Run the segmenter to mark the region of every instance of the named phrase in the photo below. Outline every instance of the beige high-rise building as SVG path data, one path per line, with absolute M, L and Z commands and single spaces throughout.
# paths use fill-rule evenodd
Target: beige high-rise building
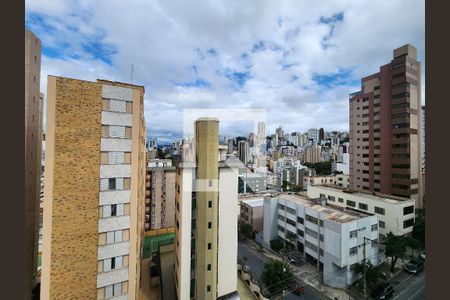
M 173 228 L 175 215 L 175 181 L 176 167 L 172 165 L 172 161 L 168 159 L 154 159 L 148 161 L 147 169 L 146 190 L 146 221 L 145 228 L 147 231 L 167 228 Z
M 32 291 L 36 283 L 37 267 L 38 239 L 39 211 L 41 164 L 42 119 L 43 99 L 40 95 L 41 44 L 39 38 L 26 28 L 25 31 L 25 236 L 25 255 L 24 259 L 25 265 L 25 299 L 31 299 Z
M 420 180 L 422 163 L 420 119 L 421 101 L 421 66 L 417 59 L 417 49 L 409 44 L 393 50 L 393 58 L 390 63 L 381 66 L 379 72 L 363 78 L 361 82 L 361 91 L 350 94 L 350 188 L 415 199 L 417 208 L 422 208 L 422 180 Z
M 219 120 L 211 118 L 200 118 L 195 123 L 195 140 L 182 146 L 184 159 L 178 163 L 176 179 L 176 210 L 175 214 L 176 232 L 174 277 L 177 299 L 234 299 L 237 295 L 237 241 L 238 199 L 237 194 L 239 161 L 226 158 L 227 147 L 219 147 L 218 134 Z
M 41 299 L 138 299 L 140 284 L 140 262 L 144 229 L 145 201 L 145 122 L 143 112 L 144 87 L 103 80 L 92 82 L 52 76 L 48 76 L 46 141 L 44 189 L 43 243 L 41 287 Z
M 310 163 L 317 163 L 321 161 L 321 146 L 314 144 L 306 148 L 305 155 L 305 162 Z

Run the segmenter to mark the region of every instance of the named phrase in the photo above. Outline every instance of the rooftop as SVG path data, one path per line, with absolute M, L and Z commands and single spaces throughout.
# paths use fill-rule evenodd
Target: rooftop
M 335 222 L 340 223 L 344 223 L 352 221 L 370 216 L 371 215 L 362 213 L 336 206 L 327 205 L 323 205 L 317 204 L 319 199 L 313 199 L 297 194 L 280 194 L 277 198 L 287 201 L 294 202 L 303 206 L 319 212 L 327 214 L 327 215 L 324 219 Z
M 345 188 L 338 186 L 332 185 L 334 186 L 328 185 L 315 185 L 314 188 L 322 188 L 326 190 L 343 192 L 349 194 L 351 194 L 357 196 L 363 197 L 377 201 L 382 201 L 396 204 L 401 203 L 403 203 L 407 201 L 415 201 L 409 198 L 406 198 L 390 195 L 383 194 L 374 192 L 373 193 Z
M 243 202 L 249 206 L 252 207 L 258 207 L 263 206 L 264 202 L 264 199 L 260 197 L 259 198 L 253 199 L 244 199 L 240 201 Z

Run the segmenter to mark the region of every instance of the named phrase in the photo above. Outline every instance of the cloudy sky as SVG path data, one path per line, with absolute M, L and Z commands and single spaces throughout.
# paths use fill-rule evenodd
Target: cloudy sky
M 99 78 L 125 82 L 130 82 L 132 63 L 134 67 L 133 83 L 145 86 L 145 113 L 148 137 L 158 137 L 158 142 L 169 142 L 183 135 L 183 109 L 195 109 L 253 108 L 266 110 L 268 133 L 273 132 L 280 124 L 287 132 L 298 131 L 303 132 L 312 127 L 323 127 L 327 130 L 348 130 L 348 94 L 359 90 L 361 77 L 377 72 L 380 66 L 392 60 L 392 50 L 407 43 L 417 46 L 419 59 L 422 63 L 422 102 L 424 103 L 425 38 L 424 1 L 420 0 L 272 1 L 237 1 L 113 0 L 26 0 L 26 26 L 40 38 L 43 44 L 41 90 L 46 94 L 47 74 L 94 81 Z M 225 135 L 249 134 L 248 122 L 232 122 L 220 132 Z

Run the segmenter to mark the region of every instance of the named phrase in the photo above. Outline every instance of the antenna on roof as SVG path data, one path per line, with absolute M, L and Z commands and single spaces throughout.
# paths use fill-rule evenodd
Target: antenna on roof
M 134 68 L 133 64 L 131 64 L 130 74 L 131 72 L 130 76 L 131 74 L 130 78 L 131 76 L 130 82 L 131 84 L 133 80 L 133 76 Z

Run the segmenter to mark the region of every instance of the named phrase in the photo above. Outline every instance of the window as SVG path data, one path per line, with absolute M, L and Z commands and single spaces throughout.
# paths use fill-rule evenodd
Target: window
M 348 206 L 353 207 L 357 206 L 356 205 L 356 202 L 355 201 L 347 200 L 346 202 Z
M 211 187 L 212 187 L 212 180 L 208 180 L 208 186 Z
M 359 209 L 366 210 L 368 210 L 368 205 L 363 203 L 359 203 Z
M 124 241 L 123 234 L 122 230 L 116 230 L 118 231 L 114 231 L 106 232 L 106 239 L 105 243 L 108 244 L 110 244 L 122 242 L 123 239 Z
M 408 220 L 407 220 L 403 222 L 403 228 L 405 229 L 413 226 L 414 224 L 414 220 L 413 218 Z
M 410 214 L 414 212 L 414 206 L 412 205 L 413 206 L 408 206 L 403 208 L 403 214 L 406 215 Z
M 285 221 L 285 217 L 281 215 L 278 215 L 278 219 L 282 221 Z
M 356 238 L 357 236 L 357 230 L 352 230 L 354 231 L 350 231 L 350 238 Z
M 304 219 L 300 217 L 297 217 L 297 222 L 301 224 L 304 224 Z
M 209 200 L 208 203 L 208 207 L 211 208 L 212 208 L 212 200 Z
M 326 197 L 326 195 L 321 193 L 320 192 L 320 197 L 321 199 L 325 199 Z
M 315 224 L 318 224 L 318 219 L 314 217 L 307 215 L 306 216 L 306 220 Z
M 319 220 L 319 226 L 322 226 L 323 228 L 324 224 L 323 220 Z
M 333 196 L 328 196 L 328 200 L 331 201 L 335 202 L 335 197 Z
M 278 204 L 278 208 L 282 210 L 285 210 L 285 206 L 281 204 Z
M 211 264 L 208 264 L 207 269 L 209 271 L 211 271 Z
M 343 203 L 344 202 L 343 198 L 338 198 L 338 202 Z
M 211 286 L 209 284 L 207 287 L 207 292 L 210 292 L 211 290 Z
M 116 178 L 109 178 L 108 181 L 108 189 L 111 190 L 115 190 L 116 188 Z
M 105 287 L 105 293 L 104 298 L 107 299 L 117 296 L 121 295 L 122 293 L 122 283 L 118 283 L 116 284 L 115 284 L 108 286 Z
M 117 204 L 113 204 L 112 206 L 111 204 L 111 212 L 110 216 L 116 216 L 117 214 Z
M 212 227 L 212 222 L 208 222 L 208 229 L 211 229 Z
M 379 227 L 381 228 L 385 228 L 385 222 L 381 221 L 379 221 Z
M 212 244 L 210 243 L 208 243 L 208 250 L 211 250 L 212 246 Z
M 298 229 L 297 230 L 297 234 L 302 237 L 304 237 L 304 232 L 302 230 Z
M 289 219 L 286 219 L 286 222 L 291 225 L 294 226 L 296 226 L 296 223 L 293 221 Z
M 358 251 L 358 247 L 356 246 L 351 248 L 350 247 L 349 254 L 351 256 L 356 255 Z
M 310 229 L 311 228 L 305 228 L 305 230 L 306 234 L 313 237 L 317 239 L 319 236 L 318 232 L 315 231 Z
M 383 215 L 385 215 L 385 210 L 384 208 L 376 207 L 375 205 L 374 209 L 375 213 Z
M 375 224 L 371 225 L 371 231 L 376 231 L 378 228 L 378 224 Z

